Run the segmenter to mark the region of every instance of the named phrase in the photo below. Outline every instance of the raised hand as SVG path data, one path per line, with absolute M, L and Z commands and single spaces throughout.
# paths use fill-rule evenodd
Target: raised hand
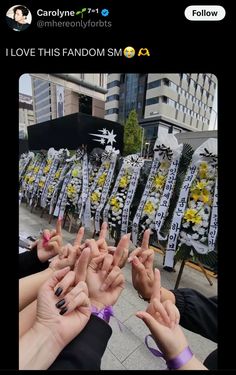
M 44 230 L 41 238 L 38 240 L 37 245 L 37 253 L 38 257 L 41 262 L 44 262 L 53 257 L 57 254 L 59 253 L 63 243 L 61 227 L 61 221 L 59 218 L 56 225 L 56 229 L 50 232 L 48 229 Z
M 128 258 L 129 247 L 129 243 L 131 234 L 130 233 L 121 237 L 121 238 L 117 246 L 118 247 L 108 246 L 108 252 L 113 255 L 113 265 L 117 265 L 118 267 L 123 268 L 125 265 Z
M 159 348 L 162 352 L 166 360 L 174 358 L 184 350 L 188 345 L 187 341 L 182 330 L 179 325 L 180 316 L 179 312 L 177 308 L 172 302 L 167 300 L 162 304 L 161 301 L 161 284 L 160 273 L 158 269 L 155 269 L 155 274 L 153 292 L 151 296 L 150 304 L 148 306 L 146 312 L 142 311 L 136 313 L 136 316 L 143 320 L 150 330 Z
M 154 263 L 154 251 L 149 248 L 149 244 L 150 230 L 145 230 L 141 246 L 134 250 L 129 256 L 128 261 L 132 262 L 132 278 L 133 286 L 144 299 L 150 300 L 151 295 L 153 290 L 154 280 L 153 261 Z
M 68 266 L 72 269 L 73 269 L 76 261 L 77 256 L 77 252 L 75 248 L 70 244 L 66 244 L 68 245 L 63 246 L 60 251 L 60 255 L 58 255 L 52 259 L 49 265 L 50 268 L 54 271 L 56 271 Z
M 76 238 L 74 242 L 74 246 L 77 252 L 77 255 L 80 256 L 81 254 L 81 246 L 84 235 L 85 229 L 84 231 L 84 227 L 80 227 L 78 232 L 76 236 Z
M 114 305 L 118 299 L 121 293 L 124 288 L 125 279 L 123 274 L 121 270 L 117 265 L 112 267 L 113 257 L 109 254 L 103 254 L 99 256 L 92 259 L 88 267 L 86 280 L 89 292 L 89 297 L 92 305 L 100 309 L 101 309 L 107 306 Z
M 69 270 L 69 266 L 65 268 L 55 272 L 40 289 L 38 296 L 37 303 L 36 324 L 39 324 L 49 329 L 53 334 L 56 340 L 60 346 L 64 347 L 75 337 L 80 333 L 87 323 L 90 317 L 91 312 L 87 286 L 85 282 L 80 282 L 74 286 L 75 276 L 74 272 Z M 58 295 L 59 287 L 63 291 Z M 64 301 L 60 303 L 62 295 Z

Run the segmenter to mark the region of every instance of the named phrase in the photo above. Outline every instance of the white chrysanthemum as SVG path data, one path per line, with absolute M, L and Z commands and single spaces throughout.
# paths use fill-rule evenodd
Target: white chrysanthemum
M 202 228 L 199 228 L 198 232 L 200 235 L 204 235 L 206 231 L 205 229 L 201 227 Z
M 183 227 L 186 228 L 188 228 L 190 226 L 190 222 L 185 222 L 184 224 L 183 222 Z
M 190 237 L 195 240 L 199 239 L 199 235 L 196 233 L 195 233 Z
M 208 221 L 203 221 L 202 224 L 203 227 L 207 228 L 209 224 L 208 225 Z

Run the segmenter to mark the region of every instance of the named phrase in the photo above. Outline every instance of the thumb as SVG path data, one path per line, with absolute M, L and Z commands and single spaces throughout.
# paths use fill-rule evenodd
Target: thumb
M 161 324 L 152 317 L 152 315 L 151 315 L 145 311 L 140 311 L 136 313 L 136 315 L 137 317 L 143 320 L 146 325 L 147 326 L 157 342 L 158 340 L 163 331 L 162 328 L 163 328 L 162 324 Z

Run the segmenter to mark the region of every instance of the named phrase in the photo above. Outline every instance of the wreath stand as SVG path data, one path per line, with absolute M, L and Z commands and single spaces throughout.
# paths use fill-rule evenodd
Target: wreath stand
M 182 260 L 180 268 L 178 274 L 176 282 L 174 288 L 174 290 L 178 289 L 181 278 L 184 269 L 185 263 L 188 261 L 186 260 Z M 197 264 L 200 268 L 208 281 L 211 286 L 213 285 L 213 283 L 207 274 L 207 273 L 204 267 L 200 261 L 198 259 L 196 262 Z

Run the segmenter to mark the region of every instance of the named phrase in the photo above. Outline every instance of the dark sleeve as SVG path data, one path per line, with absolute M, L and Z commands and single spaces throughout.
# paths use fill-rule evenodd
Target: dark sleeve
M 19 254 L 19 278 L 25 277 L 32 274 L 39 272 L 49 267 L 49 262 L 47 261 L 43 263 L 40 261 L 37 255 L 37 246 L 33 249 Z
M 204 296 L 200 293 L 192 289 L 186 288 L 181 288 L 176 290 L 172 290 L 175 296 L 176 300 L 176 305 L 180 312 L 181 319 L 180 320 L 180 324 L 185 328 L 215 342 L 219 341 L 218 340 L 217 333 L 217 308 L 218 306 L 217 297 L 208 298 Z
M 47 370 L 100 370 L 101 360 L 107 346 L 108 341 L 112 333 L 111 327 L 103 320 L 93 315 L 92 314 L 89 321 L 81 333 L 70 342 L 62 351 L 51 366 Z

